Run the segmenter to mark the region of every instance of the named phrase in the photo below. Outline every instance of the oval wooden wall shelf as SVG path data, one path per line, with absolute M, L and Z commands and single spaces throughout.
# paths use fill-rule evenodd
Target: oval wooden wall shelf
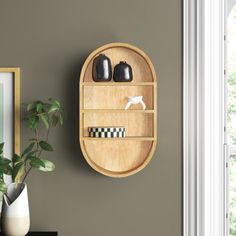
M 112 177 L 125 177 L 136 173 L 141 170 L 148 164 L 152 157 L 156 148 L 157 142 L 157 95 L 156 74 L 152 63 L 146 54 L 139 49 L 131 45 L 122 43 L 111 43 L 98 48 L 89 55 L 83 66 L 80 77 L 80 110 L 79 108 L 80 124 L 79 130 L 80 136 L 80 146 L 85 159 L 91 167 L 102 174 Z M 112 64 L 112 68 L 121 61 L 125 61 L 130 64 L 133 70 L 133 82 L 94 82 L 92 78 L 92 69 L 93 59 L 102 53 L 109 57 Z M 121 126 L 126 128 L 126 137 L 122 138 L 95 138 L 89 137 L 88 130 L 90 126 Z M 131 106 L 129 110 L 124 110 L 128 96 L 137 96 L 141 94 L 146 105 L 146 110 L 141 110 L 140 104 Z

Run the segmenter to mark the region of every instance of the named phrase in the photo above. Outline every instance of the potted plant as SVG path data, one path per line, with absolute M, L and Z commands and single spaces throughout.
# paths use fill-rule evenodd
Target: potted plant
M 33 137 L 29 139 L 29 143 L 22 153 L 20 154 L 15 153 L 11 160 L 4 157 L 3 153 L 4 143 L 0 143 L 0 194 L 2 197 L 2 207 L 1 224 L 3 232 L 7 235 L 23 236 L 29 231 L 30 223 L 28 204 L 27 186 L 25 182 L 32 169 L 36 169 L 44 172 L 53 171 L 55 167 L 54 163 L 43 158 L 46 152 L 52 152 L 53 148 L 49 141 L 49 135 L 51 130 L 57 126 L 63 124 L 63 119 L 61 111 L 61 106 L 59 101 L 55 99 L 49 99 L 49 102 L 35 101 L 27 105 L 27 114 L 26 119 L 29 129 L 33 131 Z M 12 177 L 12 183 L 8 187 L 4 180 L 4 174 Z

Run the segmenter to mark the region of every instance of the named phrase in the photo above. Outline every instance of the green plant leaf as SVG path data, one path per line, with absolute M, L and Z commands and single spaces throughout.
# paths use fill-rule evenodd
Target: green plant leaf
M 62 115 L 60 113 L 59 117 L 59 121 L 62 126 L 64 121 Z
M 9 164 L 7 165 L 0 165 L 0 172 L 6 174 L 7 175 L 11 175 L 12 173 L 12 168 Z
M 29 157 L 30 163 L 31 166 L 37 169 L 41 168 L 41 167 L 45 168 L 45 163 L 40 159 L 34 156 L 30 156 L 32 157 Z
M 56 99 L 51 98 L 49 99 L 51 103 L 59 107 L 60 107 L 60 102 Z
M 3 153 L 4 143 L 3 141 L 1 144 L 0 142 L 0 153 Z
M 59 119 L 57 115 L 53 114 L 51 117 L 51 122 L 53 127 L 55 127 L 58 123 Z
M 0 192 L 5 193 L 7 192 L 7 188 L 8 189 L 6 184 L 4 183 L 6 182 L 0 181 Z
M 21 158 L 18 154 L 14 154 L 13 157 L 12 162 L 13 160 L 14 165 L 19 162 L 23 160 Z
M 49 113 L 58 111 L 60 108 L 60 102 L 58 100 L 50 98 L 49 100 L 51 104 L 50 105 L 49 112 L 48 110 Z
M 53 162 L 47 160 L 39 159 L 44 163 L 45 167 L 41 166 L 37 166 L 33 167 L 41 171 L 45 172 L 49 172 L 54 170 L 55 168 L 55 166 Z
M 23 157 L 24 155 L 30 152 L 31 152 L 34 147 L 35 143 L 33 142 L 29 144 L 23 152 L 21 156 Z
M 34 108 L 35 110 L 36 104 L 35 102 L 31 102 L 33 103 L 29 103 L 27 106 L 27 110 L 28 112 L 33 110 Z
M 40 116 L 40 117 L 44 124 L 47 129 L 48 129 L 50 125 L 49 122 L 49 118 L 47 113 L 42 113 Z
M 39 121 L 39 117 L 33 114 L 31 114 L 30 116 L 29 114 L 28 121 L 28 125 L 30 129 L 36 129 L 38 125 Z
M 0 165 L 5 166 L 3 165 L 7 165 L 11 163 L 11 160 L 10 160 L 6 158 L 1 158 L 0 161 Z
M 41 141 L 40 140 L 39 145 L 43 150 L 48 151 L 53 151 L 53 149 L 51 145 L 45 141 Z
M 35 153 L 40 152 L 37 150 L 33 151 L 32 151 L 27 154 L 25 158 L 25 160 L 31 159 L 29 158 L 33 156 L 34 156 Z
M 51 113 L 56 111 L 59 110 L 60 107 L 58 105 L 54 104 L 53 103 L 50 107 L 48 112 Z
M 23 176 L 24 172 L 24 162 L 22 161 L 18 163 L 14 166 L 12 174 L 12 177 L 14 182 L 19 183 L 22 176 Z
M 37 113 L 39 113 L 43 112 L 43 106 L 42 102 L 38 102 L 36 105 L 36 109 Z

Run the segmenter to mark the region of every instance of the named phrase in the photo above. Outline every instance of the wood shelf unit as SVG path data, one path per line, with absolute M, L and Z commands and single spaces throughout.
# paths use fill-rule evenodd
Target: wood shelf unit
M 107 176 L 114 177 L 125 177 L 136 173 L 144 168 L 150 161 L 156 148 L 157 142 L 157 91 L 156 76 L 153 65 L 147 55 L 139 49 L 133 46 L 122 43 L 112 43 L 99 48 L 90 54 L 83 66 L 80 77 L 80 107 L 79 111 L 80 121 L 80 130 L 79 128 L 81 150 L 88 164 L 97 171 Z M 112 68 L 121 61 L 127 61 L 131 66 L 133 70 L 133 82 L 94 82 L 92 79 L 92 66 L 94 58 L 102 53 L 106 54 L 111 60 Z M 122 138 L 99 138 L 89 137 L 88 132 L 88 127 L 95 126 L 121 126 L 126 128 L 126 137 Z M 141 94 L 146 105 L 146 110 L 142 110 L 140 104 L 131 106 L 129 110 L 124 110 L 128 96 L 140 96 Z

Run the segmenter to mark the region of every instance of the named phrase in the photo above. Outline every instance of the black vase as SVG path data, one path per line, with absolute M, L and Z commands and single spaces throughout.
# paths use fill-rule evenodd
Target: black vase
M 110 59 L 104 54 L 100 54 L 100 55 L 96 57 L 93 61 L 93 65 L 92 76 L 94 81 L 99 82 L 110 81 L 112 78 L 112 68 Z
M 133 77 L 132 69 L 131 66 L 124 61 L 121 61 L 120 63 L 116 65 L 114 69 L 114 73 L 113 78 L 115 82 L 128 82 L 132 81 Z

